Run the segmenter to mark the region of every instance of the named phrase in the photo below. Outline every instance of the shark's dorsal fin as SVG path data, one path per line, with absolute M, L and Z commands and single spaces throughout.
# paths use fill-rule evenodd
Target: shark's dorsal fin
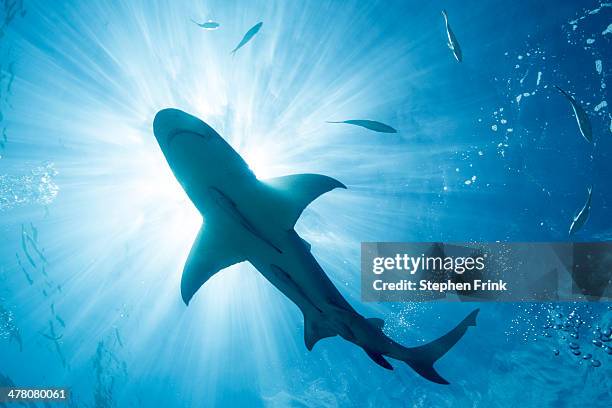
M 284 227 L 288 229 L 293 228 L 305 207 L 306 207 L 314 200 L 321 195 L 336 188 L 346 188 L 346 186 L 337 180 L 327 176 L 316 174 L 297 174 L 263 180 L 261 181 L 273 190 L 273 195 L 276 196 L 279 202 L 275 208 L 275 217 L 280 220 Z
M 304 338 L 306 347 L 310 351 L 319 340 L 337 335 L 337 333 L 316 323 L 316 322 L 306 317 L 305 316 L 304 323 L 305 326 L 304 331 Z
M 384 326 L 384 320 L 379 318 L 368 318 L 366 319 L 369 324 L 378 329 L 382 330 Z
M 237 263 L 244 261 L 245 257 L 240 254 L 235 248 L 240 247 L 236 245 L 231 245 L 231 241 L 224 235 L 224 229 L 217 225 L 217 227 L 211 219 L 211 222 L 206 221 L 198 234 L 190 252 L 184 268 L 181 283 L 181 293 L 184 303 L 188 304 L 192 297 L 202 285 L 216 273 L 221 270 Z

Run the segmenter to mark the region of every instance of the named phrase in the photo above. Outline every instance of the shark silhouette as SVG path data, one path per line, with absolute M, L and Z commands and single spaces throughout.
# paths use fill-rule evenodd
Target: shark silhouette
M 319 340 L 338 335 L 362 348 L 373 361 L 389 370 L 394 369 L 384 356 L 403 361 L 423 377 L 436 383 L 449 384 L 434 369 L 433 364 L 456 344 L 470 326 L 476 326 L 477 309 L 446 334 L 430 343 L 410 348 L 402 346 L 383 333 L 384 320 L 376 318 L 366 318 L 356 312 L 335 287 L 311 253 L 309 244 L 296 233 L 294 226 L 304 208 L 321 194 L 336 188 L 346 188 L 342 183 L 330 177 L 316 174 L 298 174 L 259 181 L 238 153 L 212 128 L 198 118 L 176 109 L 164 109 L 157 113 L 153 124 L 154 134 L 175 176 L 204 218 L 204 223 L 193 245 L 184 268 L 181 283 L 182 298 L 187 305 L 201 286 L 217 272 L 236 263 L 248 261 L 274 286 L 299 307 L 304 317 L 304 337 L 306 348 L 310 351 Z

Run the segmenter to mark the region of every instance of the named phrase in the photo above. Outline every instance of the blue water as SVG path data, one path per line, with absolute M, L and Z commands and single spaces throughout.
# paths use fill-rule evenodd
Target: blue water
M 478 323 L 436 367 L 451 383 L 450 387 L 428 383 L 399 361 L 391 373 L 374 364 L 361 350 L 340 338 L 322 340 L 310 353 L 304 347 L 302 313 L 251 267 L 242 263 L 214 276 L 186 308 L 179 295 L 180 272 L 202 219 L 173 177 L 153 137 L 151 123 L 158 109 L 177 107 L 208 121 L 245 159 L 259 178 L 302 172 L 326 173 L 349 186 L 322 196 L 306 210 L 296 227 L 340 291 L 364 316 L 385 317 L 387 334 L 409 346 L 440 336 L 478 305 L 470 304 L 366 304 L 360 301 L 359 252 L 361 241 L 566 241 L 573 214 L 585 203 L 587 187 L 594 186 L 590 220 L 571 240 L 608 240 L 612 238 L 612 121 L 609 105 L 612 6 L 593 1 L 317 1 L 27 1 L 2 1 L 0 112 L 0 382 L 28 386 L 66 386 L 72 388 L 72 407 L 222 406 L 409 407 L 611 406 L 612 356 L 590 342 L 612 324 L 611 304 L 482 304 Z M 588 113 L 593 126 L 594 144 L 582 139 L 570 106 L 553 85 L 569 90 Z M 377 133 L 350 125 L 325 123 L 350 119 L 374 119 L 398 129 L 398 134 Z M 447 46 L 441 10 L 445 8 L 462 49 L 464 62 L 458 63 Z M 262 29 L 234 55 L 229 54 L 249 28 L 262 20 Z M 602 366 L 572 354 L 568 343 L 574 342 Z M 218 30 L 206 31 L 189 20 L 220 22 Z

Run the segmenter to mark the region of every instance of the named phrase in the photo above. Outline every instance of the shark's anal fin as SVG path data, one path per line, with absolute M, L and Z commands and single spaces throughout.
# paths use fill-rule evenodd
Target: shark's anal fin
M 392 365 L 380 354 L 372 351 L 366 348 L 363 349 L 369 357 L 376 363 L 384 368 L 389 370 L 393 370 Z M 368 324 L 376 329 L 381 331 L 384 327 L 384 320 L 379 318 L 367 318 L 366 320 Z
M 217 225 L 211 219 L 211 222 L 206 221 L 199 233 L 192 247 L 185 265 L 181 281 L 181 294 L 184 302 L 188 305 L 193 296 L 201 286 L 217 272 L 234 264 L 242 262 L 246 259 L 237 251 L 235 246 L 231 244 L 229 237 L 225 237 L 224 230 L 221 226 Z
M 317 174 L 297 174 L 264 180 L 261 181 L 270 188 L 273 196 L 277 201 L 275 217 L 280 220 L 286 230 L 293 228 L 304 209 L 314 200 L 321 195 L 336 188 L 347 188 L 344 184 L 330 177 Z
M 369 357 L 375 362 L 379 365 L 386 369 L 391 370 L 393 370 L 393 366 L 380 354 L 373 352 L 369 351 L 368 349 L 364 349 L 364 350 Z
M 335 336 L 338 334 L 331 330 L 320 325 L 315 321 L 305 316 L 304 321 L 304 336 L 305 344 L 308 350 L 311 351 L 316 343 L 321 339 Z

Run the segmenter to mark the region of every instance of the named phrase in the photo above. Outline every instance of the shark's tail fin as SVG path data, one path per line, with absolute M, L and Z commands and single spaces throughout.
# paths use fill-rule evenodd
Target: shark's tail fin
M 435 340 L 424 345 L 412 348 L 407 348 L 406 355 L 402 360 L 423 377 L 433 382 L 440 384 L 449 384 L 449 382 L 439 375 L 433 366 L 434 363 L 451 349 L 462 337 L 470 326 L 476 326 L 476 319 L 479 309 L 473 311 L 454 328 L 446 334 Z

